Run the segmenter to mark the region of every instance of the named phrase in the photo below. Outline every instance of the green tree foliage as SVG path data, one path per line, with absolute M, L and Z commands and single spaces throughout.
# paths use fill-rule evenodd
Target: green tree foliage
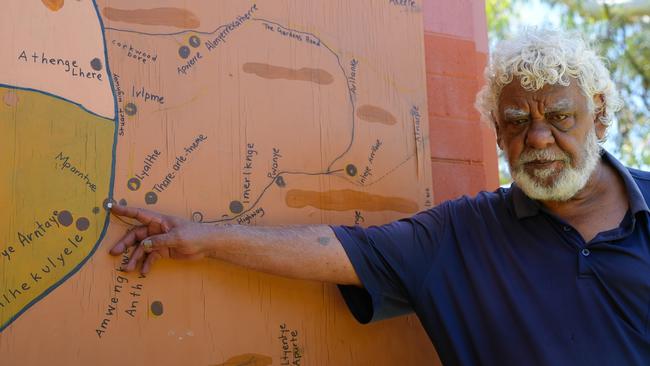
M 486 0 L 486 14 L 491 40 L 502 39 L 506 36 L 510 27 L 510 20 L 513 15 L 513 5 L 511 0 Z
M 626 2 L 604 2 L 569 0 L 544 0 L 562 14 L 562 24 L 569 28 L 579 29 L 599 47 L 601 54 L 608 59 L 611 72 L 625 103 L 624 108 L 618 114 L 617 122 L 610 133 L 615 152 L 627 165 L 646 168 L 650 166 L 650 7 L 644 16 L 643 11 L 630 12 L 626 10 Z

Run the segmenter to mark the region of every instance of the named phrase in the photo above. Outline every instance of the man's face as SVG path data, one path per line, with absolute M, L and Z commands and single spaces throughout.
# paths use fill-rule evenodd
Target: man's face
M 604 136 L 605 126 L 596 121 L 596 117 L 590 109 L 586 98 L 580 91 L 575 78 L 569 86 L 547 85 L 538 91 L 530 92 L 521 87 L 519 80 L 515 80 L 503 88 L 499 99 L 497 121 L 497 133 L 499 145 L 506 154 L 513 179 L 522 190 L 531 198 L 540 200 L 565 201 L 571 198 L 584 187 L 600 160 L 600 149 L 596 140 Z

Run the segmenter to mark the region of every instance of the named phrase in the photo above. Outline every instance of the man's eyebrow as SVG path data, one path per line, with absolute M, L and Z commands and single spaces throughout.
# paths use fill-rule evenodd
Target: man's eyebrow
M 544 113 L 550 113 L 555 112 L 564 111 L 573 107 L 573 102 L 569 99 L 561 99 L 555 103 L 548 106 L 544 108 Z
M 528 112 L 521 109 L 510 107 L 506 107 L 503 112 L 504 118 L 508 119 L 512 119 L 528 117 L 529 113 Z

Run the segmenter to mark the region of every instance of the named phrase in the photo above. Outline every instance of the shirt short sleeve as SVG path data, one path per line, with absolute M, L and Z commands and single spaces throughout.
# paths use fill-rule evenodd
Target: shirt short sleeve
M 433 262 L 447 221 L 448 206 L 444 204 L 430 210 L 421 212 L 412 217 L 382 225 L 365 228 L 357 226 L 332 226 L 333 231 L 341 243 L 364 287 L 339 285 L 339 289 L 352 313 L 359 322 L 363 324 L 412 312 L 411 299 L 417 294 Z

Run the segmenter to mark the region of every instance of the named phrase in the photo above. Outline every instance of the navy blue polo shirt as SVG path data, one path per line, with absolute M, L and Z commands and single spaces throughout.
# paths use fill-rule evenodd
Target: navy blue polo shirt
M 416 313 L 436 348 L 443 364 L 451 365 L 650 365 L 650 210 L 650 173 L 626 168 L 605 151 L 603 158 L 616 169 L 623 179 L 629 198 L 629 209 L 619 227 L 599 234 L 587 244 L 576 230 L 529 198 L 516 186 L 449 201 L 407 219 L 365 229 L 358 227 L 332 227 L 350 259 L 364 287 L 340 286 L 341 291 L 354 316 L 363 323 L 411 312 Z

